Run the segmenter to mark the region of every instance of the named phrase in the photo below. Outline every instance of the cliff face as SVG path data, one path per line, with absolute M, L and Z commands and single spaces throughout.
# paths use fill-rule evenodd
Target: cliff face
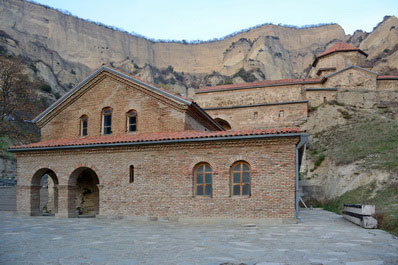
M 358 32 L 353 36 L 345 35 L 344 31 L 338 24 L 300 29 L 271 25 L 261 26 L 219 41 L 197 44 L 154 42 L 119 31 L 88 22 L 43 6 L 19 0 L 0 0 L 0 53 L 19 56 L 27 60 L 33 75 L 40 77 L 50 84 L 54 91 L 61 94 L 104 63 L 113 66 L 151 82 L 168 85 L 174 92 L 186 93 L 187 88 L 210 84 L 214 85 L 224 82 L 229 75 L 234 82 L 250 81 L 267 79 L 296 78 L 305 77 L 315 56 L 336 41 L 349 41 L 369 53 L 370 57 L 377 66 L 374 70 L 394 71 L 398 57 L 396 45 L 397 41 L 398 19 L 394 17 L 385 20 L 370 34 Z M 242 67 L 252 78 L 246 79 L 235 75 Z
M 233 75 L 241 68 L 255 73 L 257 79 L 275 79 L 289 77 L 302 77 L 314 58 L 314 54 L 320 51 L 329 43 L 334 40 L 343 40 L 347 38 L 339 25 L 331 25 L 314 28 L 297 29 L 271 25 L 262 26 L 226 39 L 219 41 L 197 44 L 169 43 L 156 43 L 115 30 L 82 20 L 39 5 L 19 0 L 1 0 L 0 5 L 0 36 L 2 51 L 12 54 L 29 58 L 32 62 L 32 68 L 54 88 L 67 88 L 89 74 L 94 69 L 105 63 L 122 69 L 130 73 L 135 72 L 149 79 L 153 79 L 152 69 L 145 69 L 146 64 L 158 69 L 163 69 L 171 65 L 175 71 L 193 74 L 199 78 L 204 74 L 209 74 L 214 71 L 229 76 Z

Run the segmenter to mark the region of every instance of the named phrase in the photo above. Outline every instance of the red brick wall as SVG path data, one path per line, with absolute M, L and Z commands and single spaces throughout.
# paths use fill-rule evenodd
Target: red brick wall
M 29 187 L 33 174 L 42 167 L 49 168 L 56 173 L 59 183 L 59 212 L 72 211 L 72 209 L 66 210 L 68 194 L 66 190 L 70 176 L 75 169 L 83 166 L 92 168 L 98 176 L 100 184 L 100 215 L 125 216 L 195 217 L 221 217 L 258 218 L 293 218 L 295 203 L 295 146 L 299 137 L 277 138 L 257 140 L 249 140 L 179 144 L 128 147 L 123 149 L 102 149 L 47 152 L 18 154 L 18 186 Z M 230 166 L 238 160 L 243 160 L 251 164 L 251 197 L 230 197 Z M 211 198 L 193 196 L 193 167 L 200 162 L 208 162 L 213 170 L 213 194 Z M 30 195 L 27 188 L 18 188 L 18 211 L 29 212 Z M 129 183 L 129 165 L 135 166 L 135 183 Z
M 88 116 L 88 136 L 97 136 L 101 135 L 102 121 L 102 108 L 109 107 L 113 108 L 112 119 L 112 135 L 122 135 L 127 133 L 127 121 L 126 114 L 129 110 L 133 109 L 137 111 L 137 132 L 183 131 L 186 125 L 185 120 L 187 106 L 182 104 L 174 103 L 169 101 L 152 93 L 146 93 L 144 89 L 120 79 L 107 73 L 102 73 L 93 80 L 93 87 L 91 88 L 80 97 L 76 98 L 73 102 L 63 110 L 41 129 L 42 140 L 65 138 L 73 138 L 80 137 L 80 118 L 83 114 Z

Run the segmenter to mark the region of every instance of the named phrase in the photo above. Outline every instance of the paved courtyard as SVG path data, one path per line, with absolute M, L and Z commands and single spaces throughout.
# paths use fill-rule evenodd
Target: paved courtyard
M 248 264 L 252 265 L 279 264 L 346 264 L 353 265 L 398 264 L 398 239 L 381 230 L 365 230 L 346 221 L 336 214 L 320 210 L 307 210 L 301 212 L 302 220 L 299 224 L 277 225 L 258 225 L 254 227 L 238 225 L 192 224 L 159 221 L 135 222 L 126 220 L 90 219 L 59 219 L 52 217 L 21 217 L 0 211 L 0 264 L 135 264 Z

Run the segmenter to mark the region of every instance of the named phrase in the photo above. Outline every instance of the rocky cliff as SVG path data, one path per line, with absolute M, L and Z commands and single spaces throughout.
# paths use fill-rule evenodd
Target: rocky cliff
M 32 74 L 42 78 L 57 92 L 61 94 L 104 63 L 134 74 L 150 82 L 169 85 L 169 89 L 185 94 L 187 88 L 210 84 L 224 83 L 228 78 L 230 83 L 268 79 L 293 78 L 305 77 L 314 58 L 329 45 L 336 41 L 349 41 L 365 50 L 376 65 L 376 70 L 387 71 L 395 71 L 398 59 L 397 44 L 398 19 L 394 17 L 386 19 L 371 33 L 357 32 L 354 36 L 346 35 L 340 26 L 336 24 L 305 28 L 297 28 L 272 25 L 264 25 L 221 40 L 194 44 L 166 42 L 156 42 L 71 16 L 44 6 L 20 0 L 0 0 L 0 53 L 23 57 L 28 61 Z M 237 75 L 242 68 L 248 75 Z
M 155 42 L 77 18 L 47 7 L 20 0 L 0 0 L 0 53 L 23 57 L 28 61 L 33 75 L 43 78 L 53 88 L 54 92 L 62 93 L 87 75 L 94 69 L 105 63 L 136 75 L 148 81 L 167 85 L 184 94 L 186 88 L 209 84 L 223 83 L 229 75 L 231 81 L 238 82 L 255 80 L 304 77 L 315 56 L 335 41 L 349 40 L 369 53 L 371 59 L 378 58 L 383 61 L 377 69 L 392 71 L 398 55 L 393 48 L 397 41 L 398 22 L 396 17 L 389 18 L 378 26 L 375 31 L 369 34 L 364 33 L 353 36 L 346 35 L 341 27 L 336 24 L 301 29 L 272 25 L 264 25 L 222 40 L 196 44 Z M 251 78 L 235 75 L 243 68 Z M 377 43 L 382 40 L 383 44 Z

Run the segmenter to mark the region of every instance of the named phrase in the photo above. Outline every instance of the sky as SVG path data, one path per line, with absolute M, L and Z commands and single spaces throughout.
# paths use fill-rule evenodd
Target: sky
M 356 30 L 360 29 L 369 32 L 381 21 L 385 15 L 393 15 L 398 16 L 398 0 L 335 0 L 331 1 L 311 0 L 182 0 L 51 0 L 35 0 L 35 2 L 50 6 L 59 9 L 65 10 L 80 18 L 87 19 L 123 29 L 129 32 L 134 32 L 149 38 L 167 40 L 208 40 L 225 36 L 234 32 L 264 23 L 283 24 L 299 26 L 327 23 L 336 23 L 342 26 L 347 34 L 351 34 Z

